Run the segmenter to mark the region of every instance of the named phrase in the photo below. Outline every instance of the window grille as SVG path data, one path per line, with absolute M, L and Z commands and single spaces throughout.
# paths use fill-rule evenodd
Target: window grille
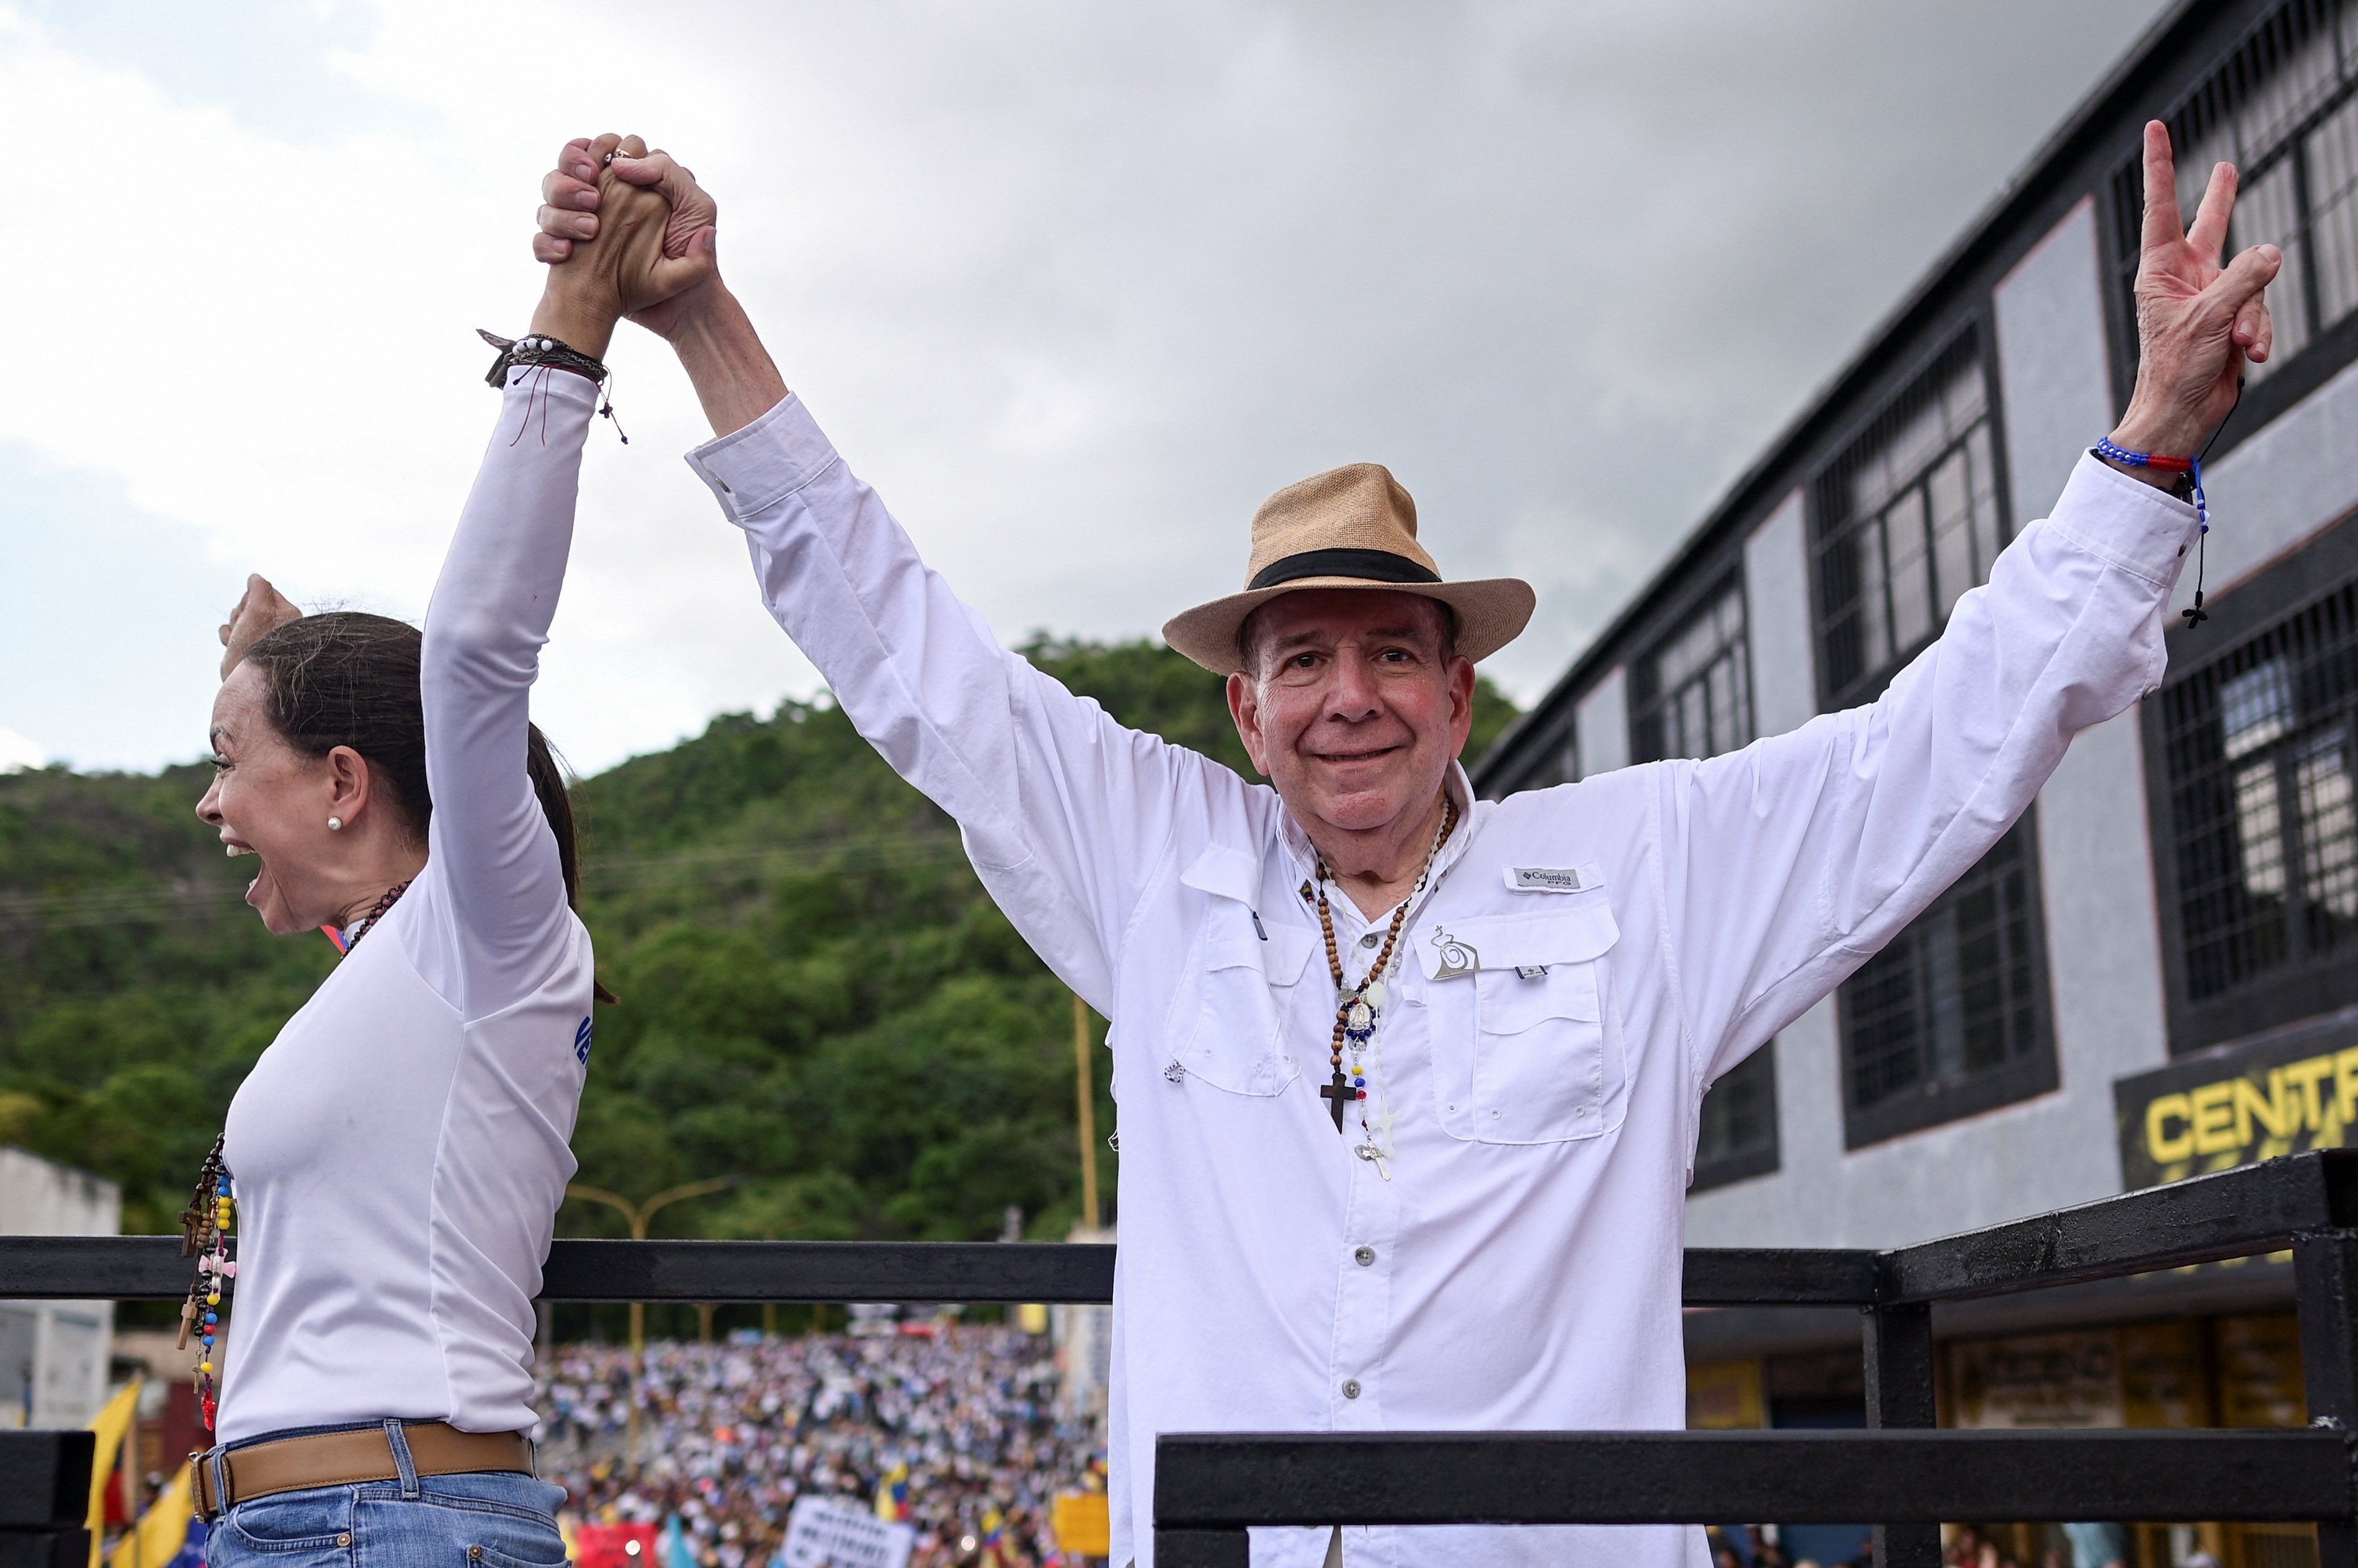
M 2358 961 L 2358 790 L 2353 790 L 2353 718 L 2358 716 L 2358 583 L 2344 583 L 2167 685 L 2158 703 L 2172 860 L 2179 989 L 2190 1007 L 2242 1020 L 2238 1033 L 2273 1021 L 2252 1011 L 2253 1000 L 2290 982 L 2325 978 Z M 2197 1039 L 2173 1039 L 2180 1050 L 2212 1043 L 2209 1030 Z
M 1847 1141 L 1853 1148 L 2028 1097 L 2055 1087 L 2055 1063 L 2045 1015 L 2043 952 L 2035 911 L 2033 837 L 2027 817 L 1841 989 Z
M 1819 633 L 1825 697 L 1837 708 L 1872 698 L 1896 670 L 1937 634 L 1962 593 L 1984 581 L 2007 535 L 2000 501 L 1991 398 L 1975 330 L 1968 330 L 1950 344 L 1815 482 L 1815 533 Z
M 1702 1102 L 1692 1190 L 1703 1190 L 1777 1171 L 1779 1162 L 1774 1038 L 1710 1086 Z
M 1633 668 L 1633 756 L 1640 762 L 1672 757 L 1704 758 L 1741 747 L 1754 739 L 1744 599 L 1740 584 L 1731 578 Z
M 2214 71 L 2164 118 L 2177 150 L 2178 196 L 2190 224 L 2216 162 L 2233 162 L 2241 182 L 2226 254 L 2260 243 L 2275 243 L 2285 252 L 2285 268 L 2268 292 L 2277 336 L 2271 359 L 2247 368 L 2252 386 L 2274 373 L 2358 307 L 2358 5 L 2346 0 L 2292 0 L 2271 12 L 2235 46 Z M 2115 265 L 2131 323 L 2143 209 L 2142 153 L 2127 157 L 2114 175 Z M 2132 369 L 2136 347 L 2131 331 L 2123 351 Z
M 1548 788 L 1580 781 L 1576 722 L 1566 722 L 1561 733 L 1540 756 L 1524 779 L 1514 787 L 1518 790 Z
M 1639 762 L 1674 757 L 1704 758 L 1742 748 L 1755 738 L 1745 602 L 1741 579 L 1732 572 L 1630 667 L 1632 756 Z M 1779 1167 L 1773 1039 L 1713 1083 L 1703 1100 L 1692 1188 L 1699 1190 L 1773 1172 Z

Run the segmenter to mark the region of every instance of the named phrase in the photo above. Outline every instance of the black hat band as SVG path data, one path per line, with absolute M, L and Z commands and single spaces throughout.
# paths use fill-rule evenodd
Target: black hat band
M 1247 588 L 1249 592 L 1311 577 L 1341 576 L 1395 584 L 1438 584 L 1443 580 L 1437 573 L 1408 557 L 1391 552 L 1369 548 L 1335 547 L 1303 552 L 1278 559 L 1254 576 Z

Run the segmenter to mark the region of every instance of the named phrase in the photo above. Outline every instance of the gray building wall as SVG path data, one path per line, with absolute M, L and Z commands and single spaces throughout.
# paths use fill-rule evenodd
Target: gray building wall
M 1755 730 L 1760 735 L 1779 734 L 1799 727 L 1816 714 L 1813 635 L 1810 619 L 1811 592 L 1810 566 L 1802 493 L 1797 489 L 1747 538 L 1744 554 L 1747 648 L 1752 680 Z
M 2169 114 L 2190 70 L 2210 71 L 2263 7 L 2186 5 L 2167 41 L 2125 73 L 2121 92 L 2097 97 L 1845 373 L 1732 491 L 1666 576 L 1648 587 L 1551 700 L 1576 711 L 1583 776 L 1627 764 L 1630 743 L 1626 668 L 1702 573 L 1725 569 L 1731 537 L 1740 538 L 1757 728 L 1765 736 L 1792 729 L 1817 712 L 1812 554 L 1803 493 L 1776 490 L 1821 470 L 1914 373 L 1909 363 L 1978 319 L 1994 376 L 2010 517 L 2017 527 L 2047 514 L 2081 455 L 2116 417 L 2115 275 L 2106 259 L 2110 206 L 2087 193 L 2113 178 L 2147 114 Z M 2041 935 L 2060 1085 L 2050 1092 L 1852 1152 L 1846 1151 L 1837 1004 L 1828 998 L 1776 1041 L 1779 1169 L 1691 1196 L 1688 1238 L 1696 1245 L 1888 1246 L 2067 1206 L 2122 1190 L 2114 1085 L 2168 1064 L 2167 975 L 2139 708 L 2079 736 L 2039 798 L 2035 818 Z M 2358 364 L 2351 364 L 2286 408 L 2276 387 L 2262 395 L 2269 421 L 2211 467 L 2207 588 L 2215 600 L 2358 510 Z M 2172 611 L 2191 600 L 2192 571 L 2181 579 Z
M 2037 806 L 2040 880 L 2061 1087 L 2054 1092 L 1846 1153 L 1835 1002 L 1823 1000 L 1778 1041 L 1780 1168 L 1775 1174 L 1696 1195 L 1688 1204 L 1689 1238 L 1696 1245 L 1890 1246 L 2082 1202 L 2121 1190 L 2111 1083 L 2166 1060 L 2162 981 L 2136 710 L 2078 738 Z M 2018 524 L 2047 514 L 2082 453 L 2114 420 L 2093 203 L 2082 200 L 1994 290 L 1995 342 L 2013 514 Z M 1745 549 L 1758 718 L 1764 734 L 1789 729 L 1815 711 L 1805 530 L 1798 494 L 1753 533 Z
M 2358 507 L 2358 363 L 2353 363 L 2240 445 L 2205 474 L 2213 527 L 2208 538 L 2208 591 L 2215 597 Z M 2195 573 L 2190 568 L 2181 579 L 2174 608 L 2190 603 Z

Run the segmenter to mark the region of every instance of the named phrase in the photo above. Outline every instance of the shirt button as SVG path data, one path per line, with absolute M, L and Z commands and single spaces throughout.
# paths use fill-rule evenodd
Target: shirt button
M 1355 1261 L 1362 1267 L 1369 1266 L 1374 1262 L 1376 1255 L 1373 1248 L 1363 1245 L 1356 1249 L 1353 1255 Z
M 1374 948 L 1379 943 L 1379 933 L 1370 930 L 1360 938 L 1359 945 L 1364 948 Z
M 1346 1380 L 1342 1387 L 1342 1392 L 1347 1399 L 1355 1400 L 1360 1396 L 1362 1385 L 1356 1379 Z

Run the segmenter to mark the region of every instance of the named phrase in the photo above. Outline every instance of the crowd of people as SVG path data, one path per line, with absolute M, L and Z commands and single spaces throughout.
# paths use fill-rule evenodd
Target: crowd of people
M 536 1377 L 545 1476 L 566 1487 L 574 1516 L 583 1522 L 678 1522 L 689 1551 L 705 1568 L 765 1568 L 783 1541 L 793 1503 L 807 1494 L 836 1496 L 890 1509 L 916 1530 L 912 1568 L 974 1562 L 1011 1568 L 1063 1563 L 1048 1524 L 1055 1494 L 1102 1487 L 1103 1462 L 1091 1422 L 1060 1421 L 1055 1410 L 1056 1374 L 1047 1341 L 1006 1325 L 923 1325 L 924 1333 L 844 1334 L 649 1345 L 639 1389 L 642 1465 L 625 1463 L 633 1379 L 627 1346 L 568 1346 L 546 1357 Z

